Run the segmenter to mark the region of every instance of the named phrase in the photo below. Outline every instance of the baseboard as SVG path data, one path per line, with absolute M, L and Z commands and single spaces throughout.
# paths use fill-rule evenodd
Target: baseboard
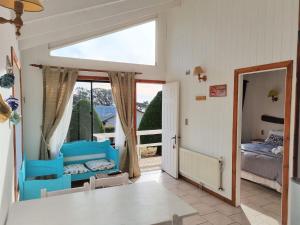
M 205 187 L 180 174 L 179 173 L 179 178 L 180 178 L 189 183 L 195 186 L 201 188 L 199 189 L 203 190 L 213 196 L 235 207 L 235 205 L 232 200 L 225 197 Z

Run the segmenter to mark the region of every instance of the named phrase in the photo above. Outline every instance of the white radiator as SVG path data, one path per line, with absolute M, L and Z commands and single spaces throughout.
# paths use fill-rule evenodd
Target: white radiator
M 187 178 L 192 180 L 192 181 L 196 182 L 205 187 L 208 187 L 215 190 L 223 190 L 222 183 L 222 179 L 223 163 L 222 158 L 218 158 L 212 157 L 196 152 L 185 149 L 181 147 L 180 149 L 179 168 L 180 174 Z

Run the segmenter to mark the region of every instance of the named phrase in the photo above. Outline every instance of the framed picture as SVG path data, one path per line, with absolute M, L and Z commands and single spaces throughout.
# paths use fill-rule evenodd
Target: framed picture
M 210 86 L 209 91 L 209 96 L 212 97 L 226 97 L 227 95 L 227 85 L 225 84 L 221 85 L 218 85 Z

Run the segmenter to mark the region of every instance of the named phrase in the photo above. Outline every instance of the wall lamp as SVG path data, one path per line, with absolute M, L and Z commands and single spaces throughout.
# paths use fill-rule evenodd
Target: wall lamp
M 279 99 L 279 92 L 277 90 L 273 89 L 269 91 L 268 96 L 269 98 L 270 96 L 273 102 L 277 102 Z
M 11 23 L 9 24 L 14 24 L 16 27 L 16 35 L 19 36 L 21 35 L 20 30 L 23 25 L 23 21 L 21 17 L 24 11 L 27 12 L 39 12 L 43 10 L 43 6 L 40 2 L 39 0 L 0 0 L 0 6 L 2 6 L 6 8 L 14 10 L 14 11 L 16 15 L 15 19 L 6 19 L 2 17 L 0 17 L 0 24 Z
M 207 81 L 207 77 L 208 76 L 204 75 L 204 71 L 201 66 L 198 66 L 194 68 L 193 74 L 198 76 L 199 83 L 200 82 L 202 81 L 200 80 Z

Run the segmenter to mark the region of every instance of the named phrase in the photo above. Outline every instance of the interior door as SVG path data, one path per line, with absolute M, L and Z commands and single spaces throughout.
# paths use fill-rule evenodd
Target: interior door
M 179 82 L 170 82 L 172 83 L 167 83 L 163 85 L 162 98 L 162 169 L 169 174 L 175 178 L 178 178 L 178 145 L 179 147 L 178 138 L 178 133 L 179 127 L 178 123 L 179 117 Z

